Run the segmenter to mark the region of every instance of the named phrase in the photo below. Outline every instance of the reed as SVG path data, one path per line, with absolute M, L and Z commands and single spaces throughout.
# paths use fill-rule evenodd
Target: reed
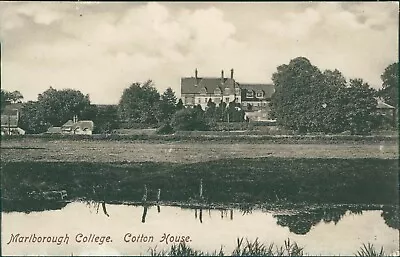
M 377 256 L 386 256 L 385 252 L 384 251 L 383 247 L 378 251 L 373 244 L 369 243 L 367 244 L 363 243 L 363 246 L 357 251 L 356 256 L 364 256 L 368 257 Z
M 237 238 L 237 244 L 232 253 L 225 253 L 221 246 L 220 251 L 205 252 L 191 248 L 190 246 L 184 243 L 176 244 L 172 245 L 169 250 L 163 250 L 159 251 L 156 247 L 148 249 L 151 256 L 227 256 L 298 256 L 304 256 L 308 255 L 298 244 L 288 239 L 284 241 L 284 245 L 280 246 L 273 243 L 267 244 L 261 243 L 258 238 L 253 241 L 242 238 Z M 355 256 L 363 256 L 367 257 L 378 256 L 386 256 L 383 247 L 378 251 L 374 245 L 370 243 L 366 244 L 364 243 L 362 247 L 356 252 Z

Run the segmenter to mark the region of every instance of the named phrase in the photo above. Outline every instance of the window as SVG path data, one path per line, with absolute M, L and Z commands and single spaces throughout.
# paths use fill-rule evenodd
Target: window
M 238 97 L 236 97 L 235 100 L 237 103 L 239 101 Z
M 225 100 L 225 102 L 229 102 L 229 97 L 226 97 Z
M 257 92 L 256 96 L 258 97 L 256 98 L 260 98 L 263 97 L 263 92 Z
M 200 94 L 204 95 L 207 94 L 207 89 L 208 88 L 204 87 L 200 90 Z
M 248 90 L 246 93 L 246 97 L 249 98 L 253 98 L 253 91 L 252 90 Z
M 214 91 L 214 94 L 217 95 L 221 95 L 221 90 L 218 86 Z
M 198 102 L 200 105 L 201 101 L 201 98 L 198 98 Z
M 204 102 L 207 103 L 207 98 L 204 98 Z

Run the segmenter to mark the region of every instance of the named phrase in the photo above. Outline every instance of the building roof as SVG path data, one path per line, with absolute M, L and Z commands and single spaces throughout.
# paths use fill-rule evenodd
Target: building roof
M 46 133 L 62 133 L 62 131 L 61 127 L 50 127 L 47 131 Z
M 68 120 L 61 128 L 71 127 L 71 129 L 76 130 L 74 129 L 80 128 L 82 130 L 93 130 L 94 126 L 94 125 L 93 121 L 89 120 L 83 120 L 77 121 L 75 124 L 72 120 Z
M 76 122 L 73 127 L 73 129 L 75 129 L 79 127 L 82 130 L 93 130 L 94 126 L 94 125 L 93 121 L 89 120 L 83 120 Z
M 7 104 L 4 108 L 4 110 L 2 114 L 4 114 L 9 111 L 13 111 L 16 110 L 20 111 L 22 109 L 23 105 L 23 103 L 13 103 L 11 104 Z
M 265 92 L 265 97 L 270 98 L 273 94 L 275 92 L 275 88 L 273 84 L 263 84 L 245 83 L 239 83 L 239 87 L 242 89 L 258 91 L 261 90 Z
M 184 77 L 186 78 L 181 78 L 181 93 L 184 94 L 199 94 L 201 89 L 205 87 L 207 91 L 208 94 L 213 94 L 215 89 L 219 86 L 222 92 L 227 87 L 231 89 L 232 90 L 234 90 L 235 84 L 237 84 L 234 79 L 229 78 L 225 78 L 223 79 L 223 83 L 221 83 L 222 79 L 219 77 L 201 77 L 203 78 L 198 77 L 196 81 L 196 77 Z
M 62 127 L 70 127 L 74 125 L 73 121 L 72 120 L 68 120 L 65 124 L 62 125 Z

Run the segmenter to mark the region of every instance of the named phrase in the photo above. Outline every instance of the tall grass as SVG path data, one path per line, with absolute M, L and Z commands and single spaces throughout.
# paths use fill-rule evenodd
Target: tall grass
M 237 246 L 229 256 L 303 256 L 303 248 L 298 246 L 296 242 L 291 242 L 290 239 L 285 240 L 284 245 L 279 247 L 272 243 L 268 245 L 263 243 L 259 242 L 258 237 L 256 240 L 252 241 L 242 238 L 237 238 Z M 150 248 L 149 251 L 151 256 L 225 256 L 226 253 L 223 251 L 222 246 L 219 251 L 215 251 L 211 253 L 195 250 L 183 242 L 176 245 L 172 245 L 170 249 L 166 250 L 158 251 L 156 247 L 154 248 Z
M 268 245 L 258 242 L 258 238 L 254 241 L 250 241 L 246 239 L 246 243 L 243 243 L 244 239 L 243 238 L 239 239 L 238 237 L 237 241 L 237 245 L 233 252 L 232 251 L 232 256 L 303 256 L 303 248 L 298 246 L 296 242 L 292 242 L 288 239 L 284 241 L 284 246 L 279 247 L 273 243 L 271 243 Z
M 212 253 L 195 250 L 183 242 L 181 243 L 172 245 L 169 250 L 158 251 L 157 247 L 148 249 L 151 256 L 225 256 L 226 254 L 229 256 L 303 256 L 308 255 L 302 250 L 305 249 L 289 239 L 284 241 L 284 245 L 280 246 L 273 244 L 275 243 L 265 244 L 260 242 L 258 238 L 253 241 L 242 238 L 237 238 L 237 244 L 232 253 L 225 253 L 222 248 L 218 251 L 210 252 Z M 372 243 L 364 244 L 357 252 L 354 256 L 363 256 L 367 257 L 380 256 L 386 256 L 383 247 L 378 251 Z
M 356 256 L 365 256 L 369 257 L 376 256 L 386 256 L 386 255 L 382 246 L 378 253 L 378 251 L 374 246 L 373 244 L 369 243 L 366 246 L 365 242 L 362 247 L 357 251 Z

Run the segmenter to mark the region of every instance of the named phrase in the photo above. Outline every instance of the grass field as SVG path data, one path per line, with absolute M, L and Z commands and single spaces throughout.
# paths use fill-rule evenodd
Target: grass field
M 367 158 L 398 159 L 398 145 L 396 141 L 369 143 L 362 143 L 352 142 L 337 144 L 309 144 L 298 143 L 294 144 L 276 144 L 269 142 L 255 144 L 246 142 L 232 142 L 228 140 L 215 142 L 215 141 L 194 142 L 186 141 L 160 142 L 117 140 L 55 140 L 32 138 L 13 140 L 6 140 L 1 142 L 1 157 L 2 161 L 18 162 L 23 161 L 39 161 L 50 162 L 54 161 L 71 162 L 156 162 L 189 163 L 201 162 L 224 159 L 271 157 L 296 158 Z
M 156 199 L 157 190 L 161 189 L 162 201 L 217 203 L 268 203 L 353 204 L 398 204 L 398 147 L 396 142 L 329 144 L 266 144 L 232 143 L 228 141 L 208 142 L 157 142 L 118 140 L 54 140 L 33 138 L 1 141 L 2 197 L 9 200 L 27 200 L 33 192 L 44 192 L 54 190 L 67 190 L 69 199 L 105 200 L 110 201 L 141 201 L 144 191 L 144 185 L 148 185 L 148 201 Z M 199 198 L 200 180 L 204 183 L 204 198 Z

